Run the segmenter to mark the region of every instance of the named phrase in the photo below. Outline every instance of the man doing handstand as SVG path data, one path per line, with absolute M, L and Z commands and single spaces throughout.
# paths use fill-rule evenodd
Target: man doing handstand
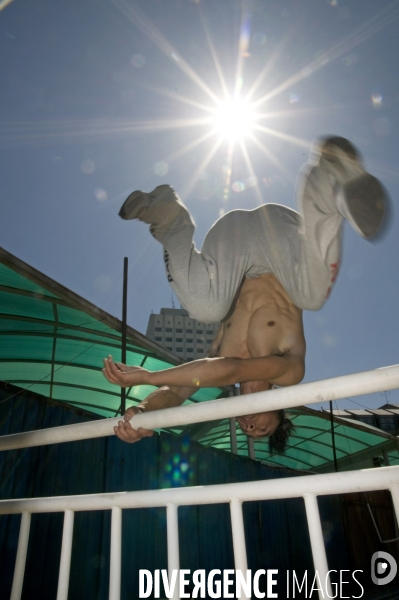
M 208 232 L 200 253 L 193 243 L 195 224 L 187 209 L 171 187 L 167 185 L 158 186 L 152 193 L 134 192 L 127 198 L 119 213 L 123 219 L 138 219 L 150 225 L 150 232 L 163 246 L 168 280 L 175 293 L 192 318 L 207 323 L 221 321 L 219 330 L 211 346 L 208 357 L 162 371 L 150 372 L 145 369 L 114 363 L 111 357 L 105 359 L 103 372 L 109 381 L 123 387 L 144 384 L 161 386 L 136 407 L 129 408 L 115 430 L 116 436 L 127 442 L 134 442 L 153 433 L 143 429 L 134 430 L 129 422 L 135 413 L 180 405 L 200 387 L 224 386 L 239 383 L 243 394 L 271 389 L 272 385 L 289 386 L 300 382 L 304 375 L 305 341 L 302 322 L 302 310 L 319 310 L 329 295 L 339 269 L 343 218 L 347 219 L 355 230 L 366 239 L 370 239 L 380 232 L 386 216 L 388 198 L 380 182 L 364 170 L 357 150 L 345 138 L 329 137 L 318 142 L 309 161 L 302 170 L 298 196 L 300 213 L 278 204 L 265 204 L 253 210 L 234 210 L 221 217 Z M 268 436 L 271 448 L 278 452 L 283 451 L 292 425 L 282 411 L 269 411 L 236 418 L 243 432 L 255 438 Z

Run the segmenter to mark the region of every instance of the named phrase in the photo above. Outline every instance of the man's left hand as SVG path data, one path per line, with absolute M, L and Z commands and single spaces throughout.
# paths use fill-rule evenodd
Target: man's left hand
M 127 366 L 122 363 L 115 363 L 111 356 L 104 359 L 104 368 L 102 371 L 107 380 L 112 383 L 124 388 L 135 385 L 139 385 L 148 383 L 148 371 L 140 367 Z
M 116 436 L 123 441 L 129 443 L 134 443 L 141 440 L 143 437 L 147 437 L 152 436 L 154 432 L 152 430 L 148 430 L 141 428 L 133 429 L 129 422 L 135 414 L 140 414 L 139 408 L 135 407 L 131 407 L 125 412 L 123 421 L 119 421 L 117 426 L 114 427 L 114 431 Z

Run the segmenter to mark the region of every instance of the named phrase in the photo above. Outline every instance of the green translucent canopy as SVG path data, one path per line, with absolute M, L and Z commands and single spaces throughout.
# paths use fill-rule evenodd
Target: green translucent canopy
M 111 353 L 116 361 L 121 360 L 121 322 L 56 282 L 47 277 L 0 248 L 0 380 L 34 392 L 48 398 L 90 411 L 104 417 L 113 417 L 120 413 L 120 389 L 107 381 L 101 371 L 103 358 Z M 302 408 L 289 411 L 297 427 L 284 456 L 269 453 L 267 441 L 255 441 L 256 458 L 278 466 L 312 470 L 330 469 L 333 462 L 331 427 L 328 415 L 310 409 Z M 334 417 L 334 424 L 337 460 L 341 461 L 372 451 L 377 455 L 385 449 L 391 464 L 399 464 L 395 438 L 372 427 Z M 164 369 L 182 363 L 179 358 L 128 326 L 127 331 L 127 364 L 141 366 L 153 371 Z M 231 451 L 229 421 L 224 420 L 168 429 L 179 435 L 187 434 L 204 445 Z M 228 390 L 214 387 L 198 390 L 186 403 L 200 402 L 227 396 Z M 156 388 L 146 385 L 132 387 L 126 391 L 126 407 L 137 404 Z M 239 454 L 248 455 L 247 438 L 238 427 L 237 432 Z

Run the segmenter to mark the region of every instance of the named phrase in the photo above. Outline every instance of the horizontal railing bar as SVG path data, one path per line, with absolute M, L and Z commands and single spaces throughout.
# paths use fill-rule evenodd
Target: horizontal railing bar
M 148 429 L 165 428 L 234 417 L 258 412 L 276 410 L 349 397 L 399 388 L 399 364 L 369 371 L 256 393 L 204 402 L 135 415 L 133 421 L 136 428 L 140 427 Z M 8 435 L 0 437 L 0 451 L 108 436 L 113 434 L 113 429 L 120 417 L 89 422 Z
M 139 508 L 162 507 L 171 504 L 179 506 L 228 503 L 233 499 L 244 501 L 253 501 L 302 497 L 307 494 L 320 495 L 328 495 L 399 488 L 399 466 L 393 466 L 354 471 L 350 471 L 338 473 L 320 474 L 269 480 L 205 486 L 199 486 L 142 491 L 98 494 L 87 495 L 5 500 L 0 500 L 0 514 L 16 514 L 26 511 L 33 513 L 60 512 L 67 509 L 73 511 L 108 510 L 114 507 L 125 508 Z

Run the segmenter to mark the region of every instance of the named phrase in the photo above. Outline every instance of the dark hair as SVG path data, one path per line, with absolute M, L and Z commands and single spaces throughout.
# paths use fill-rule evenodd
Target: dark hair
M 283 454 L 286 448 L 288 439 L 295 429 L 293 422 L 286 415 L 284 409 L 277 411 L 279 420 L 279 424 L 275 430 L 272 435 L 269 436 L 269 451 L 272 453 Z

